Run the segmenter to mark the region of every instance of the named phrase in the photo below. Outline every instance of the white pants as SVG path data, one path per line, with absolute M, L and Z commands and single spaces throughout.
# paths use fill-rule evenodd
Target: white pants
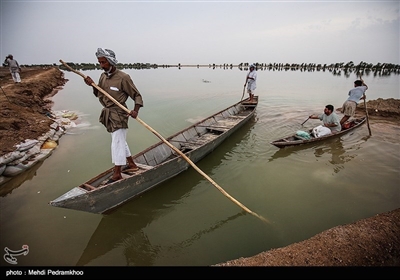
M 130 156 L 131 156 L 131 154 L 130 150 L 126 141 L 127 131 L 127 129 L 119 129 L 110 134 L 112 138 L 111 149 L 112 163 L 115 165 L 122 166 L 126 165 L 126 158 Z
M 250 94 L 254 95 L 255 89 L 252 90 L 248 88 L 247 91 L 248 94 Z
M 21 82 L 20 76 L 19 72 L 11 72 L 11 75 L 14 81 L 14 82 L 19 83 Z

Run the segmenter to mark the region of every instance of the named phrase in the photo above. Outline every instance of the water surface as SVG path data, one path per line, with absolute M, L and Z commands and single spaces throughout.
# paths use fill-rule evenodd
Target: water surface
M 50 157 L 32 169 L 2 186 L 1 205 L 1 248 L 20 249 L 25 244 L 29 245 L 29 255 L 18 257 L 18 266 L 206 266 L 241 257 L 252 256 L 263 251 L 301 241 L 332 227 L 349 223 L 400 207 L 400 156 L 398 127 L 382 133 L 379 124 L 371 122 L 372 136 L 369 136 L 366 125 L 344 136 L 321 143 L 279 150 L 269 142 L 300 130 L 305 130 L 320 124 L 319 120 L 309 120 L 301 127 L 302 122 L 312 113 L 320 113 L 328 103 L 341 108 L 356 77 L 335 76 L 328 72 L 272 71 L 259 71 L 257 92 L 259 103 L 255 117 L 197 165 L 228 193 L 251 210 L 271 221 L 269 225 L 248 214 L 218 191 L 211 183 L 191 168 L 153 190 L 123 205 L 107 215 L 99 215 L 48 206 L 48 202 L 110 167 L 110 136 L 98 121 L 101 106 L 81 77 L 71 72 L 64 73 L 69 82 L 54 97 L 54 110 L 76 110 L 81 117 L 81 127 L 72 130 L 61 138 L 59 146 Z M 197 121 L 241 100 L 246 73 L 237 69 L 176 68 L 141 70 L 127 70 L 143 96 L 145 105 L 141 110 L 138 117 L 166 138 Z M 399 98 L 399 76 L 375 77 L 371 75 L 363 77 L 369 87 L 367 99 Z M 132 153 L 137 153 L 159 140 L 156 136 L 131 118 L 128 140 Z M 97 80 L 101 72 L 96 70 L 83 72 Z

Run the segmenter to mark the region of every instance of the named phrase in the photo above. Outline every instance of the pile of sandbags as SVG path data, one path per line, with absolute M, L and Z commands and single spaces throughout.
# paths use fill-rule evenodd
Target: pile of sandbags
M 32 167 L 36 163 L 48 157 L 55 148 L 57 147 L 59 138 L 70 128 L 76 126 L 74 121 L 78 118 L 77 114 L 72 112 L 62 111 L 60 112 L 56 112 L 54 120 L 48 132 L 37 139 L 28 139 L 15 146 L 17 148 L 12 152 L 8 153 L 0 157 L 0 185 L 1 185 L 17 175 Z

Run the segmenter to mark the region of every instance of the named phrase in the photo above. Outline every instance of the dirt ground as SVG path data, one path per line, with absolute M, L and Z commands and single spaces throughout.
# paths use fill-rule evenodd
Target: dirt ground
M 270 250 L 248 258 L 242 258 L 219 264 L 221 266 L 400 266 L 400 208 L 387 213 L 379 214 L 373 217 L 361 220 L 354 223 L 335 227 L 318 234 L 307 240 L 284 247 Z
M 245 257 L 219 264 L 215 266 L 332 266 L 384 266 L 389 267 L 400 266 L 400 208 L 390 212 L 381 214 L 349 224 L 336 227 L 325 231 L 307 240 L 284 247 L 274 249 L 249 257 Z M 36 139 L 43 134 L 49 131 L 49 126 L 52 122 L 48 115 L 52 105 L 51 97 L 68 81 L 64 79 L 63 72 L 56 67 L 45 68 L 23 68 L 21 75 L 21 84 L 15 84 L 11 78 L 8 68 L 0 67 L 0 156 L 15 150 L 15 145 L 20 143 L 27 139 Z M 398 130 L 400 117 L 400 99 L 379 99 L 367 101 L 369 119 L 374 128 L 379 124 L 380 127 Z M 364 115 L 366 110 L 363 103 L 358 108 L 358 114 Z
M 50 130 L 49 126 L 53 121 L 46 115 L 51 109 L 52 104 L 51 97 L 67 82 L 64 78 L 63 72 L 54 67 L 45 69 L 41 68 L 23 68 L 21 74 L 21 83 L 14 83 L 8 68 L 0 67 L 0 150 L 0 156 L 15 150 L 14 145 L 18 144 L 28 139 L 36 139 L 43 134 Z

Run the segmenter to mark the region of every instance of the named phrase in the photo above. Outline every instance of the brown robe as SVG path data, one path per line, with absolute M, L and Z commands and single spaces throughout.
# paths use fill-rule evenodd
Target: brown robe
M 99 80 L 99 86 L 123 106 L 127 108 L 126 101 L 130 96 L 134 101 L 135 105 L 143 106 L 143 102 L 142 97 L 128 74 L 118 69 L 116 69 L 109 77 L 106 73 L 102 73 Z M 106 127 L 107 131 L 111 133 L 121 128 L 128 128 L 128 123 L 129 117 L 127 113 L 112 101 L 104 94 L 101 91 L 95 90 L 94 93 L 98 98 L 103 107 L 99 120 L 102 124 Z

